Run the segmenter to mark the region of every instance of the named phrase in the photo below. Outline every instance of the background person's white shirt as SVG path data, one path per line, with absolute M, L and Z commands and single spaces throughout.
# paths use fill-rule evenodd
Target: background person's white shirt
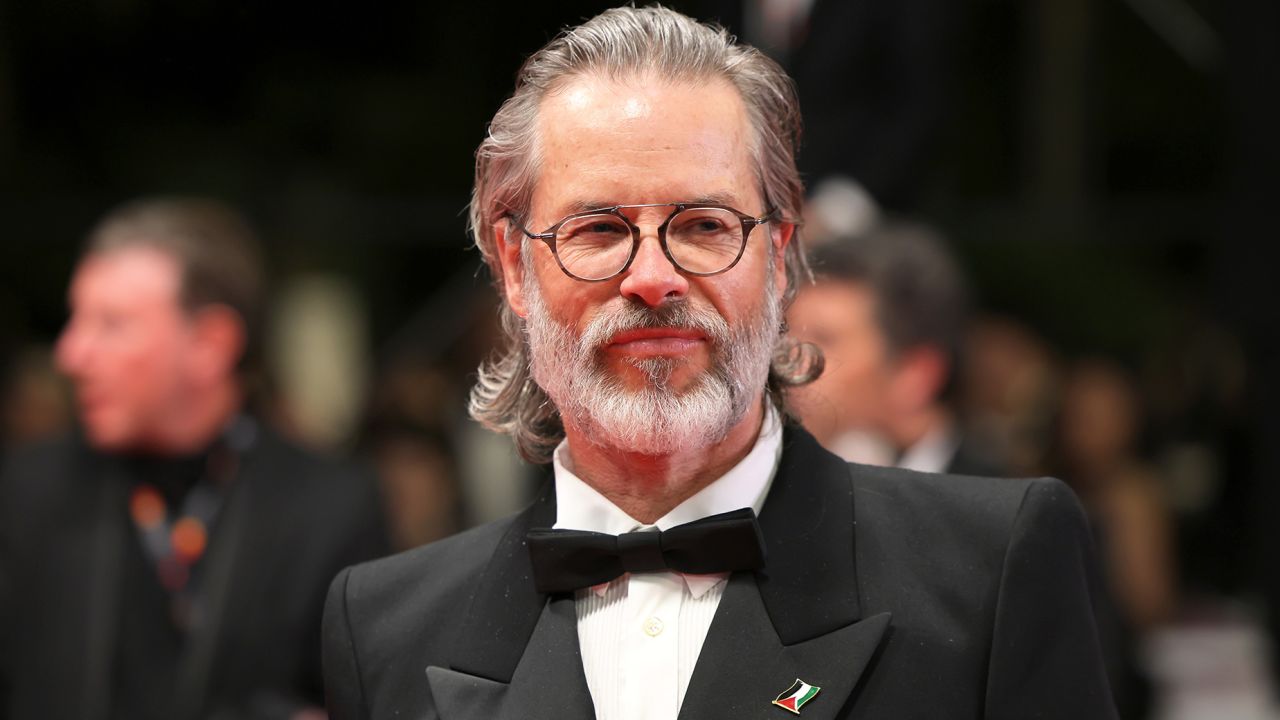
M 578 634 L 585 675 L 598 720 L 674 720 L 677 716 L 705 637 L 724 591 L 728 574 L 690 575 L 673 572 L 626 574 L 614 581 L 578 591 L 575 596 Z M 566 442 L 554 452 L 557 516 L 555 528 L 619 534 L 645 528 L 665 529 L 716 514 L 749 507 L 759 514 L 777 468 L 781 450 L 781 423 L 775 410 L 769 404 L 756 442 L 749 454 L 725 474 L 649 526 L 636 521 L 570 471 Z
M 954 431 L 950 423 L 941 423 L 908 449 L 896 463 L 897 467 L 923 472 L 940 473 L 946 472 L 957 452 L 960 442 L 959 436 Z

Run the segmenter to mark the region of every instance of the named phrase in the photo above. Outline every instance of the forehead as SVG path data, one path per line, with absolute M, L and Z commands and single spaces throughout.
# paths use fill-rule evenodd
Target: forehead
M 726 79 L 703 81 L 672 81 L 644 75 L 621 79 L 587 75 L 572 80 L 544 98 L 539 115 L 540 172 L 533 199 L 534 212 L 570 212 L 594 205 L 631 204 L 714 198 L 748 212 L 761 211 L 751 157 L 750 126 L 740 94 Z
M 76 305 L 108 305 L 119 308 L 134 306 L 152 306 L 157 303 L 176 302 L 181 284 L 181 266 L 177 259 L 167 252 L 143 245 L 127 245 L 120 248 L 91 253 L 77 266 L 70 290 L 70 301 Z
M 865 284 L 857 281 L 819 276 L 814 284 L 802 287 L 793 305 L 793 311 L 799 323 L 829 321 L 841 321 L 856 324 L 870 323 L 875 307 L 875 298 L 871 289 Z

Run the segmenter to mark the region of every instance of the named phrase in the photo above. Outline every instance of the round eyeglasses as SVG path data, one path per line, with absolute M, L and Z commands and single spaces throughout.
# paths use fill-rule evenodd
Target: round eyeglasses
M 621 211 L 629 209 L 656 207 L 673 207 L 672 213 L 657 228 L 659 242 L 667 259 L 676 267 L 689 275 L 708 276 L 724 272 L 732 268 L 743 255 L 747 238 L 753 228 L 775 218 L 772 210 L 760 217 L 754 217 L 724 205 L 695 203 L 658 203 L 635 205 L 620 205 L 571 214 L 541 233 L 531 233 L 512 216 L 511 221 L 530 239 L 540 239 L 548 245 L 563 272 L 576 279 L 593 282 L 611 279 L 627 269 L 636 255 L 641 237 L 639 227 Z

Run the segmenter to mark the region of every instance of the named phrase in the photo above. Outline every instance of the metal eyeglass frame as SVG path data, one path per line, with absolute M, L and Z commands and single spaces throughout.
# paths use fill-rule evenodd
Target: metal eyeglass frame
M 659 243 L 665 256 L 675 268 L 691 276 L 706 277 L 726 272 L 736 265 L 744 253 L 751 230 L 775 219 L 777 209 L 769 209 L 764 216 L 754 217 L 727 205 L 711 203 L 653 203 L 649 204 L 619 205 L 570 214 L 543 232 L 539 233 L 529 232 L 514 215 L 508 214 L 509 219 L 527 238 L 541 240 L 548 245 L 562 272 L 573 279 L 586 282 L 601 282 L 613 279 L 627 270 L 637 254 L 640 242 L 640 228 L 620 211 L 626 209 L 634 209 L 654 207 L 674 207 L 673 211 L 657 228 Z M 699 272 L 690 270 L 681 265 L 672 255 L 667 244 L 666 231 L 671 220 L 681 212 L 698 209 L 719 209 L 731 212 L 741 221 L 743 234 L 739 250 L 731 262 L 722 269 L 711 272 Z M 584 278 L 574 274 L 566 268 L 559 257 L 556 238 L 559 229 L 566 223 L 577 218 L 605 214 L 619 217 L 629 227 L 633 240 L 632 247 L 626 261 L 617 272 L 603 278 Z

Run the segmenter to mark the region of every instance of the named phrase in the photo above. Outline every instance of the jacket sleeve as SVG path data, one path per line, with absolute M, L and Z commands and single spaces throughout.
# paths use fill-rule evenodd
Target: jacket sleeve
M 13 680 L 14 639 L 11 635 L 11 627 L 17 614 L 14 605 L 14 585 L 12 564 L 15 555 L 9 534 L 14 526 L 13 518 L 9 516 L 18 504 L 9 492 L 11 469 L 7 463 L 0 470 L 0 720 L 7 720 L 10 716 L 10 706 Z
M 1030 718 L 1070 720 L 1108 720 L 1118 717 L 1105 673 L 1095 616 L 1095 594 L 1101 591 L 1092 541 L 1082 508 L 1073 493 L 1060 481 L 1045 478 L 1032 483 L 1025 494 L 1012 527 L 1000 581 L 987 682 L 985 717 L 989 720 L 1023 720 Z
M 369 715 L 364 696 L 363 679 L 348 615 L 347 592 L 352 568 L 345 568 L 331 583 L 324 612 L 322 628 L 322 649 L 326 703 L 331 720 L 367 720 Z

